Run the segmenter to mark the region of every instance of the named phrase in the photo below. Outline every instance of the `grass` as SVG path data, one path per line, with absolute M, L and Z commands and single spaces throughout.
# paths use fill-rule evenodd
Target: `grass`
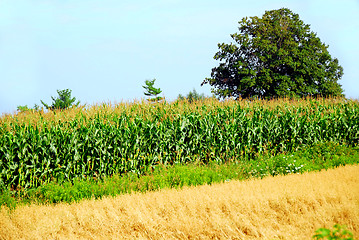
M 332 228 L 335 224 L 346 225 L 348 230 L 355 236 L 359 236 L 359 166 L 349 165 L 317 172 L 299 174 L 279 175 L 274 177 L 268 176 L 261 179 L 251 179 L 243 181 L 232 180 L 228 182 L 192 187 L 184 187 L 180 189 L 167 189 L 143 193 L 124 194 L 116 197 L 104 197 L 100 200 L 86 200 L 70 204 L 64 203 L 45 205 L 32 204 L 19 206 L 11 212 L 6 208 L 0 208 L 0 238 L 5 239 L 140 239 L 285 239 L 295 240 L 311 239 L 317 229 L 322 228 Z
M 181 188 L 185 186 L 194 186 L 224 182 L 232 180 L 242 180 L 250 178 L 262 178 L 268 176 L 282 175 L 315 171 L 332 168 L 348 164 L 354 164 L 359 163 L 359 148 L 348 147 L 333 143 L 318 143 L 311 147 L 300 150 L 296 152 L 281 154 L 274 156 L 263 156 L 251 161 L 245 161 L 233 163 L 219 164 L 214 162 L 207 164 L 196 163 L 180 164 L 171 166 L 159 165 L 155 166 L 143 175 L 139 175 L 136 173 L 129 173 L 122 175 L 115 175 L 111 177 L 107 177 L 102 180 L 98 179 L 87 180 L 79 179 L 72 181 L 52 182 L 39 187 L 26 190 L 22 192 L 16 191 L 6 191 L 0 194 L 0 204 L 13 209 L 20 205 L 32 203 L 44 204 L 66 202 L 68 203 L 77 202 L 83 199 L 100 199 L 106 196 L 114 196 L 127 193 L 136 192 L 144 192 L 163 189 L 176 188 Z

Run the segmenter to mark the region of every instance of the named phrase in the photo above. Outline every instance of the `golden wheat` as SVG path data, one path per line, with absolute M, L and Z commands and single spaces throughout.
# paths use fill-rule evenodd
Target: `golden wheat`
M 359 165 L 342 167 L 317 173 L 271 177 L 260 180 L 235 181 L 209 186 L 192 187 L 179 190 L 174 189 L 142 194 L 137 193 L 99 200 L 88 200 L 69 205 L 65 204 L 46 206 L 33 205 L 29 206 L 22 206 L 11 212 L 2 207 L 0 214 L 0 239 L 310 239 L 317 228 L 324 227 L 331 228 L 335 223 L 344 224 L 358 237 L 359 231 Z

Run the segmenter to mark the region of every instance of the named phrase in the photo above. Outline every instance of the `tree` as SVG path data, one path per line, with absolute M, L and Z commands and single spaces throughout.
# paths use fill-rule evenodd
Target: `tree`
M 144 94 L 149 97 L 148 100 L 149 101 L 153 102 L 157 102 L 163 99 L 161 98 L 163 97 L 157 96 L 163 91 L 159 88 L 155 88 L 154 86 L 154 82 L 155 84 L 156 79 L 151 79 L 153 80 L 145 80 L 145 84 L 146 85 L 142 86 L 146 91 L 145 90 Z
M 231 35 L 235 43 L 225 44 L 218 44 L 219 50 L 213 58 L 221 61 L 218 67 L 212 69 L 211 78 L 206 78 L 201 85 L 206 84 L 213 86 L 212 92 L 220 97 L 248 98 L 252 97 L 265 98 L 281 97 L 332 96 L 343 96 L 341 85 L 336 82 L 343 76 L 343 69 L 338 63 L 338 59 L 332 58 L 328 51 L 328 46 L 321 42 L 315 33 L 311 31 L 309 26 L 299 19 L 299 15 L 286 8 L 276 10 L 266 11 L 262 18 L 257 17 L 243 18 L 239 23 L 239 32 Z
M 74 103 L 76 100 L 76 98 L 74 96 L 72 99 L 71 94 L 72 91 L 68 89 L 64 89 L 66 90 L 57 90 L 58 95 L 60 95 L 57 98 L 51 97 L 53 101 L 52 105 L 50 106 L 41 100 L 41 102 L 45 107 L 45 108 L 49 110 L 62 109 L 66 109 L 73 106 L 78 106 L 80 102 Z
M 23 113 L 29 112 L 29 111 L 33 112 L 40 111 L 40 108 L 36 103 L 33 108 L 30 108 L 26 105 L 21 106 L 23 105 L 21 105 L 17 106 L 17 111 Z
M 20 112 L 24 113 L 25 112 L 31 111 L 31 107 L 30 109 L 27 105 L 21 105 L 17 106 L 17 111 Z
M 205 100 L 205 96 L 202 92 L 202 94 L 197 93 L 197 92 L 194 88 L 192 92 L 191 90 L 187 95 L 188 96 L 184 96 L 180 94 L 179 94 L 178 98 L 179 100 L 183 100 L 187 99 L 188 102 L 191 103 L 195 101 Z

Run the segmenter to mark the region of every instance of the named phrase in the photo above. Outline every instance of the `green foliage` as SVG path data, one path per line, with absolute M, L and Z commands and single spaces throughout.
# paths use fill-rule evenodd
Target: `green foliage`
M 261 161 L 257 160 L 251 161 L 250 168 L 250 174 L 253 176 L 262 178 L 267 176 L 271 176 L 292 174 L 296 174 L 311 171 L 316 171 L 343 166 L 347 164 L 355 164 L 359 162 L 359 149 L 347 147 L 336 143 L 328 142 L 317 143 L 309 147 L 306 147 L 293 153 L 280 154 L 275 156 L 268 157 L 265 161 Z
M 347 230 L 345 226 L 342 226 L 338 224 L 335 224 L 333 230 L 328 229 L 324 228 L 321 228 L 316 231 L 317 234 L 316 234 L 312 237 L 317 240 L 321 239 L 334 240 L 354 240 L 353 235 L 350 231 Z
M 10 208 L 15 208 L 17 204 L 30 202 L 45 203 L 73 202 L 85 199 L 98 199 L 104 196 L 114 196 L 120 194 L 129 193 L 134 191 L 139 192 L 143 192 L 167 188 L 179 188 L 185 186 L 193 186 L 223 182 L 227 182 L 231 180 L 241 180 L 253 177 L 259 177 L 291 174 L 295 173 L 299 173 L 327 168 L 332 168 L 337 166 L 335 159 L 328 156 L 320 159 L 321 152 L 320 148 L 332 149 L 334 155 L 338 155 L 342 165 L 359 163 L 359 153 L 358 149 L 342 146 L 332 143 L 320 143 L 308 148 L 291 153 L 287 153 L 276 156 L 261 156 L 254 160 L 235 163 L 218 164 L 214 161 L 205 164 L 192 162 L 187 164 L 167 165 L 155 165 L 145 171 L 140 175 L 134 172 L 130 172 L 120 175 L 107 176 L 100 180 L 75 178 L 71 181 L 66 180 L 60 181 L 54 181 L 26 191 L 22 194 L 17 194 L 19 197 L 7 191 L 0 193 L 0 206 L 4 205 Z M 314 157 L 311 159 L 306 157 L 314 153 Z M 321 163 L 322 159 L 327 163 L 324 167 Z
M 35 124 L 22 123 L 16 115 L 8 121 L 0 121 L 0 188 L 11 189 L 27 189 L 39 186 L 55 179 L 101 178 L 115 174 L 130 172 L 141 174 L 157 164 L 170 165 L 191 162 L 212 162 L 242 161 L 253 159 L 263 154 L 276 155 L 282 152 L 289 152 L 321 142 L 334 142 L 354 146 L 358 146 L 359 134 L 359 105 L 351 101 L 324 104 L 319 101 L 309 100 L 307 106 L 279 106 L 268 109 L 262 102 L 251 106 L 241 106 L 238 101 L 230 105 L 212 107 L 206 103 L 187 105 L 183 103 L 183 107 L 192 106 L 190 110 L 178 111 L 179 103 L 165 104 L 156 106 L 135 104 L 120 112 L 109 111 L 103 114 L 104 109 L 100 109 L 93 116 L 87 117 L 81 110 L 75 117 L 62 119 L 45 118 L 38 112 L 39 119 Z M 323 156 L 329 155 L 335 157 L 329 149 L 322 153 Z M 321 150 L 327 149 L 321 146 Z
M 33 108 L 29 108 L 27 105 L 21 106 L 22 105 L 17 106 L 17 111 L 22 113 L 31 112 L 40 111 L 40 108 L 36 103 Z
M 29 109 L 27 105 L 21 106 L 22 105 L 18 106 L 17 107 L 17 111 L 21 112 L 25 112 L 30 111 L 30 107 Z
M 64 89 L 66 90 L 57 90 L 58 96 L 57 98 L 51 97 L 53 101 L 52 105 L 50 106 L 41 100 L 41 102 L 45 107 L 46 109 L 51 110 L 55 110 L 59 109 L 64 110 L 62 109 L 67 109 L 73 106 L 78 106 L 80 102 L 75 103 L 76 99 L 75 97 L 71 98 L 71 93 L 72 91 L 68 89 Z
M 18 201 L 16 201 L 11 192 L 7 190 L 0 189 L 0 207 L 2 206 L 6 206 L 10 209 L 12 210 L 16 208 Z
M 154 86 L 154 82 L 155 84 L 156 79 L 151 79 L 153 80 L 146 80 L 144 86 L 142 86 L 146 91 L 145 90 L 144 94 L 149 97 L 148 100 L 149 101 L 153 102 L 157 102 L 163 99 L 161 98 L 163 97 L 157 96 L 163 91 L 159 88 L 155 88 Z
M 211 78 L 206 78 L 202 84 L 209 84 L 214 87 L 212 91 L 219 97 L 252 98 L 250 97 L 267 98 L 281 97 L 332 96 L 343 96 L 341 85 L 336 82 L 343 76 L 343 69 L 336 58 L 332 58 L 328 51 L 328 46 L 321 42 L 315 33 L 310 31 L 309 25 L 303 23 L 298 14 L 295 14 L 285 7 L 277 10 L 266 11 L 262 18 L 257 17 L 243 18 L 239 23 L 239 32 L 231 35 L 235 43 L 225 44 L 218 44 L 220 51 L 215 54 L 214 59 L 222 61 L 219 66 L 212 69 Z
M 197 92 L 194 88 L 192 92 L 191 90 L 186 96 L 183 96 L 180 94 L 179 93 L 178 100 L 186 100 L 190 103 L 197 101 L 200 101 L 205 99 L 205 95 L 203 93 L 201 94 L 197 93 Z

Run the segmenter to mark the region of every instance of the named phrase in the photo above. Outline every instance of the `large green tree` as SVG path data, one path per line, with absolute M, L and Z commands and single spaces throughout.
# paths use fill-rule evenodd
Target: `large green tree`
M 343 69 L 336 58 L 332 58 L 328 51 L 328 46 L 321 42 L 317 34 L 311 31 L 309 25 L 300 20 L 299 15 L 286 8 L 276 10 L 266 11 L 262 18 L 258 17 L 243 18 L 239 23 L 239 32 L 231 35 L 235 43 L 227 43 L 218 44 L 219 50 L 213 58 L 220 61 L 219 66 L 212 69 L 211 78 L 206 78 L 202 84 L 209 84 L 213 87 L 212 92 L 220 97 L 248 98 L 252 97 L 265 98 L 281 97 L 330 96 L 343 96 L 343 90 L 337 81 L 343 76 Z

